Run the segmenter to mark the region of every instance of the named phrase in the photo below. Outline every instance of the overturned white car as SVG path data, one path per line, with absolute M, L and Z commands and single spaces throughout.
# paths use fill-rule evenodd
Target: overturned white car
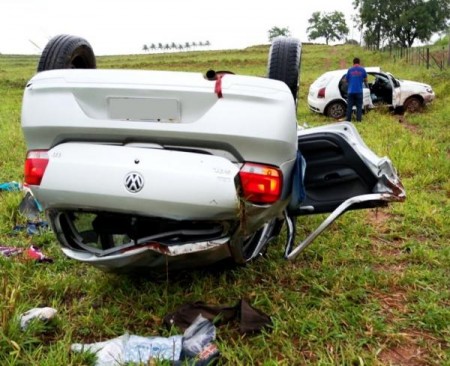
M 25 165 L 25 181 L 45 210 L 64 253 L 70 257 L 108 271 L 132 271 L 144 268 L 184 268 L 210 264 L 228 258 L 241 265 L 259 256 L 284 227 L 287 231 L 285 257 L 291 260 L 337 217 L 348 209 L 373 207 L 405 199 L 404 190 L 389 159 L 377 157 L 364 143 L 352 124 L 346 123 L 307 129 L 297 128 L 296 112 L 301 46 L 297 39 L 277 38 L 269 51 L 268 78 L 243 76 L 209 70 L 206 74 L 178 72 L 114 70 L 95 70 L 95 57 L 88 42 L 78 37 L 62 35 L 52 39 L 42 54 L 37 73 L 27 84 L 23 99 L 22 126 L 28 149 Z M 298 246 L 294 247 L 296 216 L 332 212 L 324 223 Z

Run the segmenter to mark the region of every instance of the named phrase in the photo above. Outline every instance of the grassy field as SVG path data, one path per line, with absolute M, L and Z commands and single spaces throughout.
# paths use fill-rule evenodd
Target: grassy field
M 267 256 L 244 268 L 224 271 L 200 270 L 153 277 L 136 277 L 107 274 L 64 257 L 52 233 L 30 236 L 23 233 L 13 234 L 13 226 L 27 222 L 17 211 L 23 193 L 0 192 L 0 245 L 27 247 L 33 243 L 54 259 L 54 263 L 41 263 L 0 257 L 0 365 L 94 365 L 93 356 L 69 353 L 71 343 L 88 343 L 111 339 L 126 332 L 143 336 L 180 334 L 176 329 L 169 331 L 162 325 L 162 318 L 184 302 L 203 301 L 210 304 L 235 304 L 241 297 L 271 316 L 274 327 L 259 334 L 241 336 L 236 323 L 217 328 L 217 343 L 221 352 L 220 365 L 450 365 L 450 126 L 450 72 L 411 66 L 389 59 L 387 54 L 368 51 L 352 46 L 329 46 L 307 45 L 303 48 L 299 113 L 299 123 L 314 126 L 334 122 L 326 117 L 310 113 L 305 102 L 308 88 L 315 78 L 328 69 L 347 67 L 354 56 L 359 56 L 365 65 L 379 65 L 402 78 L 427 82 L 433 86 L 437 95 L 435 103 L 419 114 L 407 115 L 401 120 L 384 109 L 370 112 L 357 127 L 368 145 L 379 155 L 388 155 L 397 167 L 407 191 L 407 201 L 382 209 L 349 212 L 342 217 L 293 262 L 282 260 L 282 241 L 268 249 Z M 0 56 L 0 182 L 21 181 L 26 149 L 20 127 L 21 96 L 26 82 L 35 72 L 37 56 Z M 98 67 L 197 71 L 204 73 L 209 69 L 233 71 L 242 74 L 265 76 L 268 48 L 262 46 L 239 51 L 202 52 L 104 57 L 98 58 Z M 18 322 L 19 314 L 36 306 L 51 306 L 58 310 L 57 319 L 48 324 L 33 323 L 26 331 L 21 331 Z M 303 238 L 324 218 L 314 216 L 298 220 L 298 237 Z

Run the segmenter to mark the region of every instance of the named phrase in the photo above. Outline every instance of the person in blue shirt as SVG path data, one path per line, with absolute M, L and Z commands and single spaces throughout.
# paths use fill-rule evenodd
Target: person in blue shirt
M 352 117 L 353 107 L 356 106 L 356 121 L 361 123 L 362 119 L 363 93 L 363 84 L 367 82 L 367 74 L 365 69 L 360 64 L 360 59 L 356 57 L 353 60 L 353 66 L 349 68 L 346 75 L 346 79 L 348 84 L 346 121 L 351 121 Z

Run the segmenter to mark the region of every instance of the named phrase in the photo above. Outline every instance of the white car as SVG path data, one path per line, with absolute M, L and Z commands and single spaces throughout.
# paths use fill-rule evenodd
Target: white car
M 435 99 L 435 94 L 430 85 L 412 81 L 398 79 L 391 74 L 383 71 L 378 67 L 365 67 L 368 77 L 368 81 L 363 90 L 364 97 L 363 102 L 364 110 L 368 110 L 379 105 L 387 105 L 395 109 L 402 109 L 411 112 L 416 112 L 421 110 L 423 106 Z M 311 111 L 322 114 L 336 119 L 340 119 L 346 116 L 346 82 L 345 77 L 347 69 L 329 71 L 320 76 L 310 87 L 308 97 L 308 104 Z
M 296 110 L 301 44 L 295 39 L 281 38 L 274 41 L 269 54 L 268 78 L 243 76 L 222 72 L 195 73 L 133 70 L 95 70 L 92 50 L 85 40 L 72 36 L 57 36 L 49 42 L 40 60 L 38 73 L 26 85 L 22 108 L 22 126 L 28 149 L 25 165 L 25 182 L 45 210 L 63 251 L 68 257 L 91 264 L 106 271 L 122 271 L 174 269 L 200 266 L 226 259 L 243 264 L 259 256 L 285 225 L 287 231 L 285 257 L 291 260 L 335 219 L 348 209 L 378 206 L 405 199 L 405 192 L 389 159 L 377 157 L 364 143 L 352 124 L 345 123 L 308 129 L 297 129 Z M 295 217 L 322 212 L 332 212 L 324 223 L 294 249 Z

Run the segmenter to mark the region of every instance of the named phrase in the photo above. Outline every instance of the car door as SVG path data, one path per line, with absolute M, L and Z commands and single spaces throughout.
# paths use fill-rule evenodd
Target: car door
M 400 83 L 392 74 L 388 73 L 385 74 L 390 83 L 392 87 L 392 106 L 393 108 L 400 107 L 401 105 L 401 90 Z
M 301 155 L 302 175 L 300 190 L 302 194 L 295 193 L 299 183 L 293 186 L 293 198 L 304 197 L 290 206 L 287 215 L 288 227 L 295 225 L 295 218 L 301 216 L 322 213 L 331 213 L 320 226 L 294 249 L 292 249 L 293 234 L 288 236 L 285 255 L 288 259 L 292 259 L 339 216 L 349 210 L 383 206 L 392 201 L 401 201 L 405 199 L 405 191 L 390 160 L 386 157 L 379 157 L 366 146 L 353 124 L 346 122 L 312 128 L 298 130 L 298 148 Z

